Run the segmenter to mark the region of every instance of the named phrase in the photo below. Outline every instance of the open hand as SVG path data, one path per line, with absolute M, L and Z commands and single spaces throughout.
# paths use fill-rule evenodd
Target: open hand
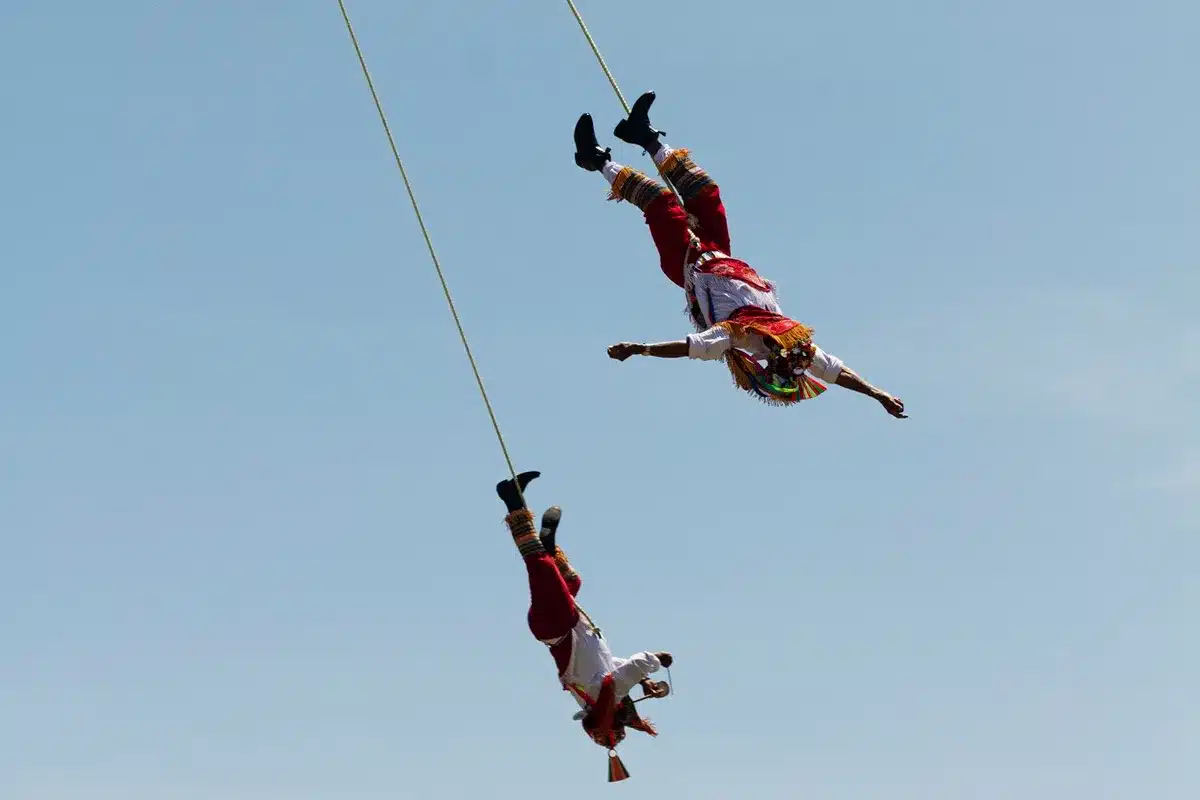
M 610 346 L 607 350 L 609 357 L 622 362 L 632 356 L 643 352 L 644 345 L 633 343 L 620 343 Z
M 892 416 L 899 419 L 906 419 L 904 403 L 899 399 L 885 393 L 877 399 L 888 413 Z

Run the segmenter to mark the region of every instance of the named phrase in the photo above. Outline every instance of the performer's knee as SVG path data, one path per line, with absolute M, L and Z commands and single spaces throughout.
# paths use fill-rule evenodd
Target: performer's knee
M 661 222 L 670 222 L 687 221 L 687 213 L 674 192 L 667 191 L 655 197 L 645 208 L 644 215 L 648 224 L 652 226 Z
M 573 605 L 569 608 L 565 608 L 552 610 L 531 608 L 526 616 L 529 629 L 534 637 L 546 644 L 553 644 L 569 635 L 579 620 L 578 612 Z
M 569 632 L 579 618 L 569 586 L 553 556 L 544 553 L 526 558 L 526 566 L 529 574 L 531 603 L 528 619 L 531 631 L 539 639 L 555 638 Z

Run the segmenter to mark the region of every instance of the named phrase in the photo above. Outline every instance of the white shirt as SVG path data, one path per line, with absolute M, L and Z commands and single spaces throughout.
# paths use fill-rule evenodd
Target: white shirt
M 608 674 L 612 672 L 614 679 L 614 699 L 619 702 L 642 680 L 660 669 L 662 665 L 655 654 L 643 652 L 637 653 L 629 659 L 614 658 L 606 642 L 581 618 L 571 633 L 572 647 L 569 664 L 562 676 L 564 683 L 577 685 L 593 699 L 598 698 L 602 683 Z M 582 708 L 586 708 L 584 701 L 573 693 Z
M 776 314 L 782 314 L 774 290 L 774 284 L 763 279 L 772 288 L 768 291 L 762 291 L 742 281 L 689 269 L 689 275 L 697 301 L 706 324 L 710 326 L 726 320 L 739 308 L 747 306 L 757 307 Z
M 753 334 L 737 337 L 737 342 L 726 328 L 714 326 L 701 333 L 688 335 L 687 339 L 689 347 L 688 357 L 693 359 L 708 360 L 716 360 L 722 358 L 728 350 L 735 347 L 746 351 L 756 358 L 765 359 L 771 354 L 760 336 Z M 814 344 L 812 363 L 805 371 L 814 377 L 829 383 L 835 383 L 845 365 L 839 358 L 822 350 Z

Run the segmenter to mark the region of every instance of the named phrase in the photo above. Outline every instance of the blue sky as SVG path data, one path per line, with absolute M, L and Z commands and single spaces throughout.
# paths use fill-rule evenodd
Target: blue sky
M 835 390 L 795 410 L 764 407 L 735 391 L 716 364 L 606 359 L 612 341 L 673 339 L 687 332 L 679 291 L 662 276 L 636 209 L 604 201 L 604 183 L 572 165 L 570 126 L 590 110 L 605 138 L 621 112 L 564 3 L 351 3 L 350 9 L 517 462 L 544 472 L 529 501 L 566 508 L 561 538 L 586 580 L 582 599 L 619 653 L 664 648 L 677 654 L 678 694 L 651 711 L 663 735 L 622 748 L 634 780 L 606 786 L 603 753 L 579 734 L 549 658 L 525 630 L 526 581 L 491 488 L 505 470 L 334 3 L 14 3 L 0 9 L 4 230 L 0 275 L 0 797 L 27 800 L 663 797 L 937 800 L 1191 798 L 1200 793 L 1197 606 L 1200 346 L 1200 176 L 1195 78 L 1200 15 L 1194 3 L 715 3 L 657 6 L 626 0 L 580 5 L 627 95 L 657 89 L 655 120 L 723 183 L 735 252 L 780 284 L 785 310 L 816 328 L 817 342 L 907 401 L 912 419 L 896 423 L 868 400 Z M 642 154 L 617 142 L 615 156 L 646 169 Z

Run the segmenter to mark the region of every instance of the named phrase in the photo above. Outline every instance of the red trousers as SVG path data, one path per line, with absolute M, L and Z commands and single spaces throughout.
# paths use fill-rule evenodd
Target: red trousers
M 644 216 L 660 256 L 660 266 L 664 274 L 678 286 L 684 288 L 684 266 L 691 242 L 689 233 L 688 214 L 692 214 L 698 221 L 696 233 L 702 243 L 699 252 L 693 248 L 690 255 L 693 260 L 701 252 L 715 249 L 732 256 L 726 213 L 717 184 L 712 183 L 702 189 L 683 206 L 674 192 L 656 197 L 645 209 Z
M 581 580 L 576 576 L 569 582 L 564 578 L 550 553 L 526 556 L 525 560 L 529 581 L 531 602 L 527 617 L 530 630 L 537 639 L 546 642 L 563 637 L 562 641 L 549 647 L 561 674 L 566 670 L 570 659 L 572 643 L 569 635 L 579 620 L 580 615 L 573 599 L 581 587 Z

